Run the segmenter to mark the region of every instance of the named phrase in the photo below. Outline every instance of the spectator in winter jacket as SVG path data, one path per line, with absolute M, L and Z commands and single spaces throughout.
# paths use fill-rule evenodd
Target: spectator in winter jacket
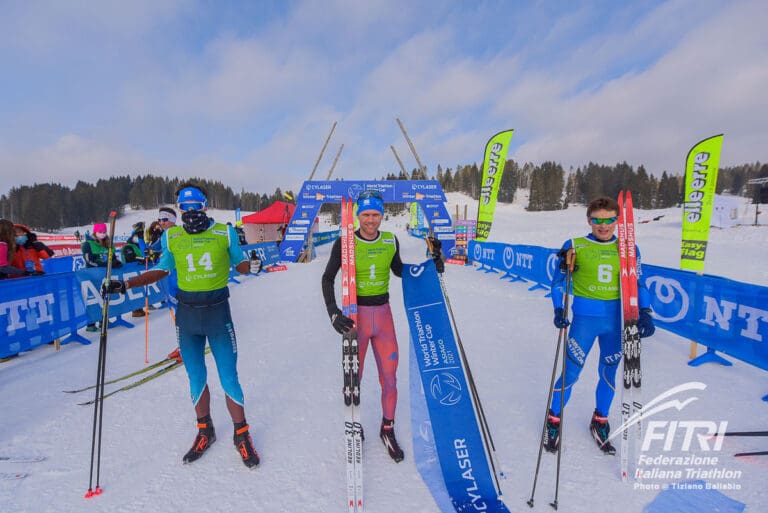
M 141 248 L 145 245 L 143 240 L 144 230 L 144 222 L 138 222 L 133 225 L 133 231 L 123 247 L 121 249 L 120 256 L 122 264 L 134 263 L 145 264 L 145 260 L 144 253 Z M 146 313 L 143 307 L 132 311 L 132 317 L 144 317 Z
M 82 255 L 87 267 L 107 267 L 109 253 L 110 241 L 107 231 L 107 225 L 104 223 L 96 223 L 93 227 L 93 235 L 86 233 L 85 239 L 81 246 Z M 115 254 L 112 255 L 112 268 L 120 268 L 122 264 Z M 98 331 L 96 323 L 91 323 L 87 325 L 86 330 L 91 332 Z
M 134 262 L 144 264 L 144 254 L 141 248 L 144 244 L 143 238 L 144 232 L 144 222 L 139 222 L 133 225 L 133 231 L 123 247 L 121 249 L 121 260 L 123 264 Z
M 93 235 L 86 234 L 85 240 L 81 246 L 81 251 L 87 267 L 107 267 L 110 240 L 107 231 L 107 225 L 104 223 L 96 223 L 93 227 Z M 113 254 L 112 265 L 115 269 L 121 267 L 122 265 L 117 256 Z
M 15 266 L 25 269 L 33 274 L 42 274 L 43 272 L 41 261 L 52 257 L 54 254 L 53 250 L 37 239 L 37 235 L 31 231 L 28 227 L 22 224 L 15 224 L 14 227 L 17 250 L 13 261 Z
M 0 219 L 0 279 L 4 279 L 8 277 L 24 276 L 26 272 L 23 266 L 20 268 L 12 265 L 16 251 L 15 234 L 15 229 L 13 223 L 5 219 Z

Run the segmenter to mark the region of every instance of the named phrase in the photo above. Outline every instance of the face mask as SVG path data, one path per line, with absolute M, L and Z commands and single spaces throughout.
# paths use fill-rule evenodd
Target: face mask
M 15 236 L 15 240 L 16 244 L 20 246 L 24 245 L 27 241 L 28 239 L 26 235 L 18 235 L 20 236 Z
M 201 233 L 207 230 L 211 226 L 211 221 L 203 210 L 190 210 L 182 214 L 183 229 L 190 234 Z

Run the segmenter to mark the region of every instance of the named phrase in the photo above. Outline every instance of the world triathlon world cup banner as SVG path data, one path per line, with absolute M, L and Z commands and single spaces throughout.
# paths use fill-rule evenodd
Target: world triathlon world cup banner
M 488 453 L 482 437 L 464 366 L 455 339 L 434 263 L 430 260 L 420 265 L 404 265 L 402 276 L 405 308 L 410 329 L 412 352 L 411 362 L 418 364 L 419 379 L 411 379 L 411 401 L 421 403 L 426 402 L 427 420 L 422 414 L 412 417 L 414 437 L 414 459 L 425 482 L 443 513 L 478 511 L 489 512 L 508 512 L 495 485 Z M 452 504 L 452 510 L 446 511 L 447 504 Z
M 381 194 L 385 203 L 407 203 L 416 202 L 423 213 L 425 222 L 431 227 L 435 237 L 441 240 L 443 253 L 450 256 L 454 250 L 455 238 L 452 220 L 445 206 L 446 199 L 439 182 L 434 180 L 382 180 L 356 181 L 335 180 L 331 181 L 305 181 L 296 199 L 297 203 L 292 217 L 288 224 L 285 236 L 280 245 L 280 261 L 296 262 L 303 253 L 313 221 L 324 203 L 340 203 L 342 198 L 356 199 L 364 190 L 376 190 Z M 384 225 L 388 222 L 385 215 Z

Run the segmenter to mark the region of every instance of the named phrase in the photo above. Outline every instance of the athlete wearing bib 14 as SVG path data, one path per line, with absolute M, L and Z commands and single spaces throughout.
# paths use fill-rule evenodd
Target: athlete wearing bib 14
M 617 240 L 615 236 L 619 207 L 615 200 L 601 196 L 589 203 L 587 210 L 587 221 L 591 228 L 591 234 L 566 241 L 559 253 L 558 270 L 552 280 L 551 295 L 555 313 L 554 320 L 555 327 L 562 329 L 570 326 L 566 348 L 564 391 L 562 387 L 562 376 L 557 378 L 551 402 L 544 445 L 549 452 L 556 452 L 559 445 L 561 404 L 567 405 L 573 386 L 578 380 L 596 338 L 600 349 L 595 405 L 590 425 L 593 436 L 604 453 L 614 454 L 615 450 L 607 439 L 610 431 L 608 415 L 615 392 L 615 376 L 622 358 L 621 333 L 620 267 Z M 650 307 L 650 297 L 642 275 L 639 249 L 636 248 L 640 315 L 639 330 L 643 337 L 649 337 L 654 330 Z M 570 248 L 575 250 L 575 269 L 572 273 L 572 323 L 563 309 L 566 277 L 564 258 Z
M 259 273 L 262 263 L 257 259 L 249 261 L 245 259 L 238 243 L 238 238 L 233 228 L 209 218 L 206 213 L 207 201 L 204 189 L 198 185 L 186 182 L 177 191 L 179 208 L 182 212 L 183 225 L 170 227 L 163 235 L 162 242 L 163 251 L 157 264 L 153 269 L 125 282 L 113 281 L 108 284 L 107 292 L 123 292 L 128 288 L 144 286 L 167 276 L 175 270 L 177 278 L 177 303 L 175 320 L 178 343 L 190 384 L 190 391 L 197 418 L 198 433 L 192 447 L 182 459 L 185 464 L 199 459 L 216 439 L 210 412 L 210 398 L 205 361 L 206 339 L 216 362 L 220 382 L 225 394 L 226 404 L 234 425 L 234 443 L 245 465 L 252 468 L 259 463 L 259 457 L 253 447 L 244 410 L 244 398 L 237 371 L 237 343 L 229 303 L 228 283 L 230 266 L 242 274 Z

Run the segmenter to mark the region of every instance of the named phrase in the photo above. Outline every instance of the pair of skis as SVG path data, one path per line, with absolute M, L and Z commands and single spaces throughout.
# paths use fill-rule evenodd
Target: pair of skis
M 172 365 L 178 361 L 174 358 L 166 358 L 137 370 L 124 375 L 105 382 L 104 384 L 107 385 L 117 383 L 150 371 L 159 367 Z M 84 392 L 85 391 L 94 389 L 97 385 L 91 385 L 89 386 L 71 390 L 65 390 L 62 392 L 71 394 Z
M 768 431 L 734 431 L 722 433 L 722 436 L 754 437 L 764 437 L 768 436 Z M 763 456 L 768 455 L 768 450 L 763 451 L 758 451 L 742 452 L 734 454 L 734 457 L 742 457 L 759 456 Z
M 356 325 L 342 337 L 342 353 L 345 443 L 347 487 L 347 502 L 350 513 L 363 513 L 363 491 L 362 427 L 359 409 L 360 402 L 359 357 L 357 331 Z M 357 323 L 357 309 L 353 203 L 351 199 L 342 198 L 341 207 L 341 249 L 342 313 Z
M 154 372 L 103 395 L 100 399 L 105 399 L 120 392 L 126 391 L 135 388 L 161 376 L 183 365 L 183 362 L 179 362 L 174 358 L 167 358 L 143 368 L 120 377 L 105 382 L 104 385 L 117 383 L 150 371 L 156 369 Z M 85 391 L 94 389 L 95 385 L 90 386 L 74 390 L 65 390 L 64 393 L 79 393 Z M 79 405 L 87 405 L 94 404 L 95 400 L 91 400 L 79 403 Z M 205 354 L 210 353 L 210 347 L 206 347 Z
M 45 456 L 17 455 L 0 455 L 0 463 L 28 463 L 39 462 L 45 460 Z M 30 475 L 26 472 L 0 472 L 0 480 L 13 480 L 22 479 Z
M 634 221 L 632 197 L 630 191 L 621 191 L 618 197 L 619 211 L 617 231 L 620 272 L 622 319 L 623 384 L 621 398 L 622 430 L 620 448 L 621 481 L 628 481 L 629 461 L 630 430 L 634 430 L 636 436 L 634 446 L 634 460 L 636 465 L 642 441 L 642 410 L 643 406 L 641 394 L 641 339 L 638 326 L 639 314 L 638 279 Z

